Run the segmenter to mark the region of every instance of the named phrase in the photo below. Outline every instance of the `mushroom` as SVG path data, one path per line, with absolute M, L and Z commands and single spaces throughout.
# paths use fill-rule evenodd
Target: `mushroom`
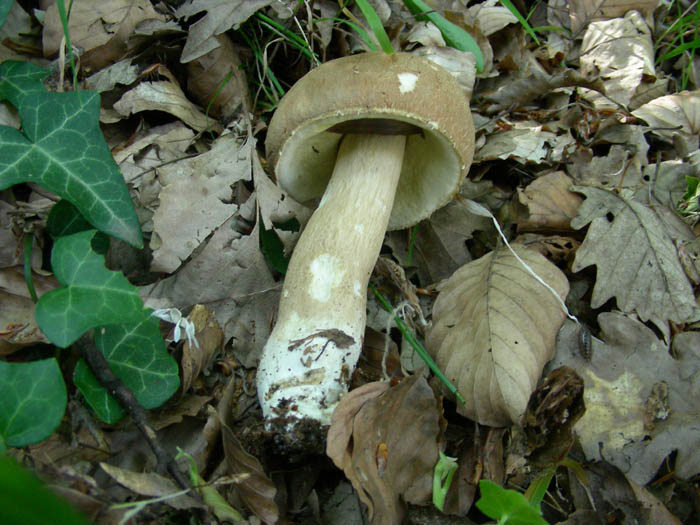
M 428 60 L 408 54 L 363 53 L 326 62 L 300 79 L 281 100 L 269 126 L 266 143 L 267 154 L 280 186 L 296 201 L 318 206 L 303 231 L 290 260 L 281 295 L 277 321 L 264 348 L 257 374 L 258 394 L 268 429 L 292 449 L 324 437 L 333 409 L 344 394 L 361 351 L 366 318 L 367 285 L 387 231 L 411 227 L 451 200 L 472 163 L 474 144 L 474 131 L 468 100 L 448 72 Z

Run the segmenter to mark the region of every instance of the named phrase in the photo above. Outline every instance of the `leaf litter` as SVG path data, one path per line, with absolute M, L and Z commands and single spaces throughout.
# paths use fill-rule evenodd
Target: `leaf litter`
M 697 319 L 698 223 L 677 213 L 689 178 L 700 178 L 697 78 L 686 92 L 674 88 L 680 62 L 655 63 L 653 43 L 668 25 L 665 8 L 648 1 L 635 6 L 639 13 L 616 1 L 563 3 L 553 0 L 534 9 L 531 22 L 565 27 L 573 38 L 560 31 L 539 32 L 546 46 L 533 47 L 510 12 L 494 1 L 465 8 L 454 2 L 431 1 L 435 10 L 473 33 L 485 57 L 484 71 L 477 75 L 471 54 L 449 48 L 431 23 L 418 22 L 397 2 L 374 2 L 395 42 L 438 63 L 454 74 L 471 102 L 477 130 L 476 160 L 457 198 L 414 230 L 387 234 L 385 256 L 402 271 L 400 279 L 377 278 L 387 296 L 422 338 L 461 323 L 469 326 L 453 337 L 462 344 L 449 356 L 463 368 L 454 372 L 448 360 L 443 371 L 470 375 L 470 353 L 502 364 L 501 387 L 465 388 L 467 407 L 445 400 L 417 373 L 397 383 L 372 382 L 349 392 L 337 412 L 327 452 L 349 481 L 374 523 L 393 523 L 429 502 L 433 467 L 440 451 L 459 458 L 460 467 L 446 504 L 450 513 L 473 518 L 479 478 L 526 487 L 547 451 L 568 452 L 587 470 L 588 486 L 569 473 L 570 489 L 546 511 L 550 523 L 575 518 L 603 519 L 603 511 L 641 519 L 640 509 L 668 523 L 693 515 L 681 502 L 699 473 Z M 275 73 L 287 90 L 308 68 L 276 32 L 263 46 L 260 64 L 239 31 L 243 26 L 265 35 L 253 15 L 260 12 L 298 35 L 325 59 L 365 46 L 349 27 L 318 19 L 337 15 L 336 2 L 191 0 L 173 11 L 148 2 L 114 0 L 96 10 L 90 1 L 73 2 L 70 31 L 88 86 L 102 92 L 101 127 L 135 199 L 139 219 L 150 240 L 147 262 L 121 261 L 149 306 L 207 313 L 196 334 L 201 348 L 173 341 L 170 348 L 187 374 L 184 389 L 168 408 L 152 412 L 163 443 L 184 445 L 207 480 L 247 473 L 232 489 L 218 488 L 231 506 L 249 516 L 248 522 L 275 522 L 294 508 L 315 516 L 331 516 L 326 503 L 347 498 L 348 484 L 327 464 L 292 491 L 285 486 L 305 472 L 295 461 L 276 458 L 264 444 L 252 378 L 260 351 L 274 323 L 282 277 L 261 251 L 260 228 L 278 235 L 285 257 L 292 253 L 299 232 L 282 225 L 306 223 L 311 211 L 278 189 L 263 159 L 264 97 Z M 120 502 L 136 494 L 163 494 L 176 489 L 121 487 L 107 481 L 97 464 L 111 454 L 114 473 L 137 480 L 156 465 L 129 426 L 100 429 L 87 411 L 71 401 L 66 431 L 17 455 L 33 459 L 45 477 L 78 488 L 87 486 L 104 501 Z M 518 437 L 517 424 L 528 419 L 547 429 L 565 412 L 532 412 L 527 403 L 549 358 L 545 372 L 565 364 L 583 379 L 584 415 L 574 426 L 572 439 L 521 454 L 504 436 Z M 2 201 L 13 208 L 3 215 L 3 304 L 13 305 L 0 333 L 1 353 L 15 355 L 26 345 L 44 341 L 34 327 L 30 300 L 16 285 L 22 233 L 19 215 L 45 220 L 39 189 L 31 185 L 28 202 Z M 18 44 L 44 50 L 36 64 L 46 65 L 57 56 L 63 34 L 54 5 L 45 13 L 43 31 L 30 31 L 31 18 L 17 3 L 1 32 L 18 46 L 1 48 L 0 58 L 26 59 Z M 516 260 L 502 276 L 490 281 L 488 268 L 513 259 L 487 218 L 470 214 L 464 199 L 472 199 L 492 211 L 518 254 L 563 296 L 571 288 L 567 305 L 585 328 L 566 320 L 554 346 L 554 335 L 566 314 Z M 484 334 L 509 340 L 525 319 L 540 320 L 527 330 L 529 350 L 492 358 Z M 445 279 L 471 272 L 480 292 L 454 297 L 453 321 L 439 321 L 441 304 L 448 300 Z M 466 315 L 497 291 L 523 314 L 502 317 Z M 398 342 L 403 364 L 411 350 L 391 329 L 366 353 L 375 377 L 382 372 L 381 341 Z M 326 522 L 349 523 L 363 511 L 355 498 L 347 513 Z M 386 332 L 386 314 L 370 324 Z M 503 411 L 498 417 L 487 407 L 497 400 Z M 401 376 L 392 353 L 392 381 Z M 2 121 L 18 127 L 10 112 Z M 91 467 L 76 475 L 79 461 Z M 182 505 L 192 513 L 199 502 Z

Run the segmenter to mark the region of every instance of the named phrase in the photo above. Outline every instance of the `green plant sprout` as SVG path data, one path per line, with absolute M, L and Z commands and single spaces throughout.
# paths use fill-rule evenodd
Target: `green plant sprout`
M 88 332 L 94 329 L 94 341 L 114 373 L 134 394 L 143 408 L 153 408 L 165 402 L 179 387 L 178 365 L 170 355 L 160 333 L 159 322 L 143 304 L 137 289 L 121 273 L 107 270 L 104 259 L 110 235 L 138 248 L 143 246 L 140 226 L 128 189 L 99 128 L 100 96 L 94 91 L 48 92 L 42 81 L 50 72 L 28 63 L 5 60 L 0 66 L 0 100 L 11 104 L 19 114 L 21 129 L 0 125 L 0 190 L 31 181 L 63 198 L 52 208 L 47 221 L 47 230 L 54 240 L 51 256 L 51 268 L 61 287 L 46 293 L 35 304 L 35 319 L 42 332 L 57 348 L 67 348 Z M 9 447 L 19 447 L 38 442 L 48 437 L 62 420 L 67 401 L 66 388 L 58 361 L 55 357 L 38 361 L 0 363 L 0 448 L 0 453 Z M 88 403 L 104 421 L 111 423 L 123 417 L 123 411 L 114 398 L 98 382 L 86 364 L 81 360 L 74 370 L 74 382 Z M 31 264 L 31 234 L 25 238 L 25 277 L 32 297 Z M 66 33 L 68 16 L 59 0 L 59 10 Z M 73 62 L 69 44 L 69 59 Z
M 457 459 L 447 456 L 439 451 L 439 458 L 434 468 L 433 481 L 433 503 L 438 510 L 443 511 L 444 507 L 445 499 L 451 485 L 453 477 L 458 468 Z

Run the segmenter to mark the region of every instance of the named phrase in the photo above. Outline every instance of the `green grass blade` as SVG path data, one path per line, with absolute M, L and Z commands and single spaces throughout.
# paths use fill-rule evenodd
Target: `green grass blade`
M 446 43 L 450 46 L 461 51 L 472 52 L 476 58 L 476 67 L 478 72 L 482 72 L 484 67 L 484 59 L 481 50 L 476 42 L 468 32 L 459 26 L 447 20 L 432 9 L 420 0 L 404 0 L 404 3 L 409 10 L 418 20 L 429 21 L 435 25 L 440 31 Z
M 362 12 L 384 53 L 393 55 L 394 51 L 388 36 L 385 31 L 383 25 L 376 12 L 366 0 L 356 0 L 356 3 Z
M 394 315 L 394 320 L 397 326 L 407 341 L 435 375 L 445 386 L 447 390 L 457 398 L 463 404 L 467 403 L 449 379 L 442 373 L 440 369 L 403 321 L 398 315 Z M 393 311 L 391 306 L 376 288 L 371 283 L 369 287 L 385 309 L 390 313 Z
M 499 0 L 518 20 L 523 27 L 527 34 L 539 45 L 540 43 L 533 29 L 527 21 L 513 4 L 510 0 Z
M 687 51 L 696 49 L 700 48 L 700 38 L 695 38 L 694 40 L 684 43 L 680 45 L 671 51 L 663 55 L 661 58 L 662 61 L 668 59 L 675 57 L 682 54 Z
M 358 34 L 358 35 L 367 45 L 370 51 L 377 51 L 377 46 L 366 31 L 361 27 L 348 20 L 339 18 L 320 18 L 316 21 L 319 22 L 329 20 L 341 24 L 345 24 Z
M 36 304 L 38 300 L 33 280 L 31 263 L 33 242 L 34 236 L 32 232 L 28 232 L 25 237 L 24 242 L 24 275 L 26 284 L 32 300 Z

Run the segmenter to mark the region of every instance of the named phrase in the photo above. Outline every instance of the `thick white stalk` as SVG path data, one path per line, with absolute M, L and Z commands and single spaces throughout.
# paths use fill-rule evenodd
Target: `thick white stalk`
M 332 411 L 345 392 L 361 351 L 366 319 L 366 297 L 368 281 L 380 251 L 393 204 L 404 155 L 405 136 L 351 135 L 343 136 L 332 176 L 320 203 L 303 232 L 294 250 L 286 275 L 280 302 L 277 322 L 265 346 L 257 374 L 258 394 L 267 422 L 277 421 L 276 427 L 290 427 L 303 420 L 329 424 Z

